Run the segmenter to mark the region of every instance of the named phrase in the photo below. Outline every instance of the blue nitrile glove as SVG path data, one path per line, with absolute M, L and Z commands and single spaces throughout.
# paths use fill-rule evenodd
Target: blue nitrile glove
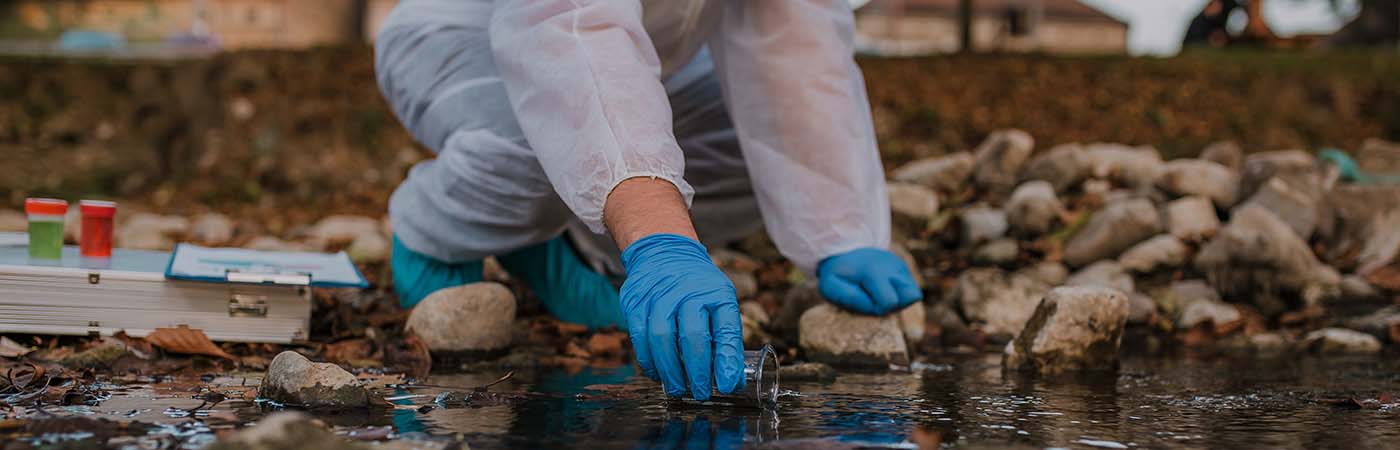
M 905 264 L 898 256 L 886 250 L 874 248 L 862 248 L 828 257 L 819 263 L 817 270 L 820 293 L 831 302 L 851 311 L 869 315 L 882 315 L 893 312 L 922 299 L 922 293 Z
M 638 240 L 627 247 L 621 255 L 628 276 L 620 291 L 620 300 L 639 366 L 648 377 L 661 382 L 669 396 L 682 396 L 688 389 L 695 399 L 705 401 L 711 396 L 711 380 L 720 393 L 728 394 L 743 388 L 745 384 L 741 322 L 735 289 L 731 282 L 713 263 L 703 245 L 693 239 L 673 234 L 654 234 Z

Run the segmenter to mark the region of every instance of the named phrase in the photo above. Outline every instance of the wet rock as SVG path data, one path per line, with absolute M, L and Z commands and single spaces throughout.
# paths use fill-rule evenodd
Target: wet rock
M 1069 271 L 1067 267 L 1057 262 L 1049 261 L 1041 261 L 1020 270 L 1016 273 L 1026 276 L 1050 286 L 1057 286 L 1062 284 L 1069 278 Z
M 216 213 L 210 213 L 198 216 L 191 225 L 191 234 L 194 241 L 202 245 L 211 246 L 222 246 L 228 244 L 234 238 L 235 225 L 233 221 L 225 215 Z
M 1301 189 L 1287 182 L 1281 178 L 1272 178 L 1266 182 L 1245 202 L 1241 206 L 1257 206 L 1269 211 L 1281 219 L 1299 236 L 1306 240 L 1311 237 L 1318 224 L 1318 197 L 1308 189 Z
M 1121 265 L 1114 261 L 1104 260 L 1092 264 L 1071 275 L 1065 283 L 1066 286 L 1094 286 L 1114 289 L 1126 294 L 1135 292 L 1135 286 L 1133 278 L 1127 273 Z
M 1289 336 L 1276 332 L 1266 332 L 1253 335 L 1236 334 L 1216 342 L 1216 349 L 1229 353 L 1248 354 L 1253 354 L 1257 356 L 1270 357 L 1282 355 L 1292 348 L 1294 344 Z
M 1234 171 L 1218 163 L 1196 159 L 1180 159 L 1171 161 L 1165 164 L 1161 177 L 1157 179 L 1156 185 L 1170 193 L 1183 196 L 1198 195 L 1208 197 L 1217 207 L 1227 208 L 1235 204 L 1239 185 L 1239 178 Z
M 1372 174 L 1400 174 L 1400 143 L 1387 141 L 1376 138 L 1368 138 L 1362 144 L 1357 153 L 1355 161 L 1362 171 Z
M 352 261 L 359 263 L 374 263 L 388 261 L 391 251 L 391 244 L 388 237 L 376 231 L 368 233 L 362 234 L 356 237 L 345 250 Z
M 1038 301 L 1051 286 L 1033 278 L 1019 273 L 1007 274 L 999 269 L 972 269 L 962 272 L 958 277 L 950 299 L 962 310 L 963 314 L 969 321 L 983 324 L 983 329 L 987 334 L 1009 336 L 1021 329 L 1034 310 Z
M 1355 275 L 1347 275 L 1342 277 L 1340 285 L 1342 299 L 1357 302 L 1374 302 L 1386 300 L 1380 291 L 1363 277 Z
M 740 302 L 741 324 L 745 348 L 758 348 L 767 343 L 771 342 L 772 338 L 764 329 L 770 322 L 768 315 L 761 305 L 754 301 Z
M 1343 328 L 1325 328 L 1308 333 L 1301 339 L 1299 346 L 1309 352 L 1317 354 L 1375 354 L 1381 351 L 1381 342 L 1376 338 L 1368 334 Z
M 1245 158 L 1241 171 L 1240 190 L 1237 198 L 1248 199 L 1269 179 L 1277 177 L 1296 185 L 1308 185 L 1317 184 L 1317 179 L 1321 173 L 1313 155 L 1301 150 L 1282 150 L 1253 153 Z
M 322 219 L 313 226 L 308 232 L 308 238 L 325 246 L 335 246 L 347 244 L 364 234 L 373 233 L 380 233 L 380 220 L 368 217 L 351 215 L 334 215 Z
M 823 381 L 834 380 L 837 376 L 837 372 L 829 364 L 808 362 L 787 365 L 779 367 L 779 381 L 786 382 Z
M 252 450 L 369 449 L 369 446 L 349 442 L 337 436 L 322 423 L 299 411 L 278 411 L 269 415 L 250 427 L 239 430 L 227 438 L 206 448 L 213 450 Z
M 318 409 L 322 408 L 333 409 L 358 408 L 367 406 L 369 402 L 369 394 L 365 387 L 358 384 L 356 377 L 338 366 L 330 363 L 313 363 L 305 357 L 293 351 L 284 351 L 272 359 L 259 390 L 259 396 L 281 403 L 300 405 L 307 408 Z
M 1218 231 L 1221 225 L 1214 207 L 1208 198 L 1200 196 L 1188 196 L 1167 203 L 1166 211 L 1169 233 L 1177 238 L 1187 242 L 1202 242 L 1214 236 Z
M 895 316 L 875 317 L 846 312 L 827 302 L 808 309 L 802 316 L 800 322 L 799 343 L 809 360 L 839 366 L 859 366 L 877 368 L 884 368 L 891 364 L 905 365 L 909 361 L 904 337 Z
M 1006 129 L 992 132 L 974 151 L 976 161 L 974 165 L 972 178 L 975 184 L 981 188 L 996 193 L 1008 192 L 1015 186 L 1018 172 L 1033 151 L 1034 140 L 1030 134 L 1018 129 Z
M 904 263 L 914 279 L 916 285 L 920 288 L 925 287 L 925 280 L 916 260 L 906 247 L 896 242 L 892 242 L 889 249 L 893 253 L 899 257 Z
M 1350 319 L 1345 322 L 1345 326 L 1350 329 L 1358 330 L 1379 338 L 1385 338 L 1389 336 L 1390 330 L 1400 326 L 1400 305 L 1391 305 L 1380 309 L 1367 315 Z
M 1217 163 L 1222 165 L 1235 172 L 1240 171 L 1244 156 L 1243 149 L 1236 143 L 1232 141 L 1220 141 L 1209 145 L 1201 152 L 1200 159 Z
M 751 272 L 744 272 L 733 270 L 727 270 L 721 269 L 730 280 L 735 287 L 737 298 L 742 299 L 754 298 L 758 291 L 758 286 L 756 277 Z
M 1091 168 L 1091 174 L 1096 178 L 1112 180 L 1126 186 L 1135 187 L 1149 187 L 1157 180 L 1164 169 L 1160 154 L 1152 147 L 1132 147 L 1120 144 L 1104 143 L 1093 143 L 1085 147 L 1085 157 Z
M 887 183 L 887 189 L 892 217 L 896 223 L 907 227 L 911 230 L 921 230 L 927 222 L 937 214 L 939 205 L 937 194 L 930 189 L 921 185 L 906 183 Z
M 1128 298 L 1129 302 L 1129 310 L 1127 323 L 1137 325 L 1151 324 L 1156 317 L 1156 304 L 1151 297 L 1141 293 L 1134 292 L 1129 294 Z
M 782 304 L 778 312 L 773 318 L 773 329 L 780 333 L 782 337 L 790 342 L 797 340 L 800 319 L 807 310 L 815 306 L 826 302 L 819 292 L 817 284 L 814 280 L 809 280 L 788 290 L 783 299 Z
M 1089 173 L 1090 167 L 1084 153 L 1083 146 L 1077 143 L 1068 143 L 1053 147 L 1044 153 L 1034 157 L 1021 169 L 1021 180 L 1042 180 L 1048 182 L 1055 192 L 1065 192 L 1083 179 Z
M 899 167 L 892 172 L 892 178 L 897 181 L 922 185 L 943 192 L 956 192 L 962 190 L 966 181 L 971 174 L 975 160 L 974 156 L 968 152 L 958 152 L 942 156 L 922 159 L 911 162 Z
M 1112 289 L 1093 287 L 1062 287 L 1051 290 L 1039 304 L 1023 330 L 1006 346 L 1002 362 L 1007 370 L 1052 375 L 1079 371 L 1114 370 L 1118 368 L 1118 353 L 1129 310 L 1128 300 L 1124 294 Z
M 977 205 L 962 211 L 960 217 L 962 228 L 964 245 L 973 245 L 1002 237 L 1006 234 L 1009 227 L 1007 215 L 1003 210 L 983 205 Z
M 1271 294 L 1281 291 L 1300 293 L 1309 288 L 1336 287 L 1340 282 L 1340 274 L 1334 269 L 1321 263 L 1312 252 L 1309 246 L 1280 219 L 1265 209 L 1255 206 L 1247 206 L 1237 209 L 1230 221 L 1216 237 L 1203 246 L 1195 258 L 1194 266 L 1199 272 L 1204 273 L 1215 288 L 1226 295 L 1251 296 L 1262 313 L 1269 317 L 1289 308 Z
M 1241 315 L 1237 308 L 1232 305 L 1217 300 L 1203 299 L 1187 302 L 1181 309 L 1175 323 L 1176 329 L 1190 329 L 1202 324 L 1211 324 L 1215 327 L 1219 327 L 1241 319 Z
M 497 283 L 483 282 L 438 290 L 424 298 L 410 313 L 406 325 L 407 329 L 414 332 L 432 351 L 469 357 L 496 356 L 508 349 L 511 342 L 510 326 L 516 315 L 516 301 L 509 289 Z
M 1099 260 L 1115 258 L 1123 251 L 1140 242 L 1157 234 L 1161 231 L 1160 217 L 1156 208 L 1150 200 L 1139 198 L 1133 198 L 1110 203 L 1096 213 L 1083 228 L 1070 238 L 1065 247 L 1064 261 L 1072 266 L 1082 266 Z
M 1111 183 L 1105 180 L 1095 179 L 1089 179 L 1084 182 L 1081 189 L 1085 203 L 1091 205 L 1101 205 L 1106 203 L 1108 197 L 1113 189 Z
M 27 216 L 23 212 L 12 210 L 8 210 L 0 209 L 0 232 L 27 232 L 28 222 Z
M 1392 263 L 1400 252 L 1400 209 L 1392 209 L 1375 215 L 1366 228 L 1357 261 L 1356 272 L 1363 276 Z
M 1020 250 L 1018 242 L 1012 239 L 1000 238 L 981 245 L 973 252 L 972 257 L 973 262 L 980 265 L 989 266 L 1006 266 L 1016 262 Z
M 62 366 L 70 368 L 99 369 L 106 369 L 112 366 L 118 359 L 131 354 L 128 348 L 120 343 L 111 341 L 103 341 L 90 348 L 63 358 L 59 362 Z
M 896 317 L 907 343 L 916 343 L 923 339 L 925 332 L 925 327 L 927 316 L 926 306 L 921 302 L 915 302 L 897 313 Z
M 1009 199 L 1005 207 L 1008 222 L 1012 230 L 1016 231 L 1018 235 L 1033 237 L 1046 233 L 1051 229 L 1064 209 L 1063 205 L 1056 196 L 1055 190 L 1049 182 L 1037 180 L 1026 182 L 1017 187 Z
M 1185 280 L 1171 283 L 1163 294 L 1163 300 L 1168 305 L 1168 309 L 1173 310 L 1178 316 L 1185 307 L 1197 301 L 1205 301 L 1220 302 L 1221 298 L 1219 293 L 1204 280 Z
M 1162 234 L 1129 248 L 1117 259 L 1125 270 L 1138 273 L 1148 273 L 1161 269 L 1168 269 L 1180 267 L 1186 262 L 1189 250 L 1182 241 L 1170 234 Z

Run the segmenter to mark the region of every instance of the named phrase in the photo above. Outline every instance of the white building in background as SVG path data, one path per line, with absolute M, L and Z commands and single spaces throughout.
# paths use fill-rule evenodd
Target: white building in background
M 974 51 L 1041 52 L 1063 54 L 1114 54 L 1127 52 L 1128 24 L 1076 0 L 972 0 L 972 43 Z M 957 52 L 960 46 L 959 7 L 960 0 L 872 0 L 857 9 L 856 23 L 858 47 L 864 53 L 887 55 L 918 55 Z

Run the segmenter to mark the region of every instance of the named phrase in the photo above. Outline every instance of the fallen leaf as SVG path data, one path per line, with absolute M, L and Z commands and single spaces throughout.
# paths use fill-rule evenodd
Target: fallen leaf
M 566 345 L 565 349 L 563 353 L 569 356 L 586 359 L 592 356 L 589 352 L 581 347 L 575 341 L 569 341 Z
M 0 357 L 13 358 L 19 357 L 29 353 L 34 350 L 27 346 L 18 343 L 8 338 L 9 337 L 0 336 Z
M 157 328 L 145 337 L 146 341 L 171 353 L 206 355 L 233 360 L 238 359 L 223 350 L 215 344 L 200 329 L 192 329 L 185 325 L 181 325 L 175 328 Z
M 356 360 L 370 359 L 373 352 L 373 344 L 369 339 L 361 338 L 356 339 L 350 339 L 332 343 L 325 346 L 322 352 L 323 359 L 340 362 L 348 362 Z
M 588 352 L 597 357 L 608 357 L 621 356 L 623 352 L 623 336 L 619 333 L 596 333 L 588 340 Z
M 1393 291 L 1400 290 L 1400 268 L 1395 265 L 1388 265 L 1374 270 L 1365 275 L 1365 279 L 1375 286 L 1381 287 Z

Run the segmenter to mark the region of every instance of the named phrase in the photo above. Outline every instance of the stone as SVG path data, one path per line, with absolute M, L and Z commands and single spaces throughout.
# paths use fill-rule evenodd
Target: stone
M 892 217 L 895 222 L 908 226 L 912 231 L 921 229 L 937 214 L 939 205 L 937 194 L 929 188 L 920 185 L 908 183 L 887 183 L 887 190 Z
M 979 246 L 975 249 L 972 255 L 972 261 L 976 264 L 986 266 L 1006 266 L 1010 265 L 1016 261 L 1020 253 L 1019 244 L 1016 240 L 1005 238 L 990 241 Z
M 747 299 L 752 298 L 758 294 L 758 286 L 756 277 L 751 273 L 732 270 L 727 270 L 721 269 L 730 280 L 735 287 L 737 299 Z
M 950 300 L 959 307 L 968 321 L 982 324 L 983 331 L 990 335 L 1010 336 L 1021 329 L 1034 310 L 1038 301 L 1052 286 L 1031 277 L 1017 273 L 1009 274 L 999 269 L 988 268 L 984 269 L 970 269 L 962 272 L 957 279 Z
M 1400 174 L 1400 143 L 1387 141 L 1376 138 L 1367 138 L 1362 144 L 1357 153 L 1355 160 L 1360 170 L 1368 174 L 1384 176 Z
M 238 430 L 228 437 L 207 447 L 211 450 L 296 450 L 321 449 L 334 450 L 367 449 L 374 448 L 367 445 L 350 442 L 337 436 L 323 423 L 300 411 L 284 411 L 273 412 L 252 426 Z
M 1244 157 L 1243 149 L 1236 143 L 1232 141 L 1221 141 L 1210 144 L 1202 150 L 1199 158 L 1203 160 L 1215 162 L 1224 166 L 1235 172 L 1240 172 Z
M 1024 131 L 1015 129 L 1005 129 L 992 132 L 973 152 L 976 158 L 972 176 L 974 182 L 977 186 L 990 192 L 999 193 L 1009 192 L 1016 184 L 1018 171 L 1032 153 L 1034 146 L 1034 140 L 1030 134 Z
M 1400 305 L 1390 305 L 1364 316 L 1349 319 L 1344 322 L 1346 328 L 1357 330 L 1381 338 L 1388 337 L 1391 329 L 1396 327 L 1400 327 Z M 1400 343 L 1392 342 L 1394 344 L 1400 344 Z
M 283 351 L 273 358 L 259 388 L 259 396 L 281 403 L 299 405 L 306 408 L 317 409 L 341 409 L 366 407 L 369 403 L 369 391 L 358 383 L 355 376 L 334 364 L 328 363 L 315 363 L 298 353 L 291 351 Z
M 1152 186 L 1164 169 L 1160 154 L 1153 147 L 1133 147 L 1120 144 L 1106 143 L 1093 143 L 1085 147 L 1085 157 L 1088 162 L 1092 176 L 1096 178 L 1111 180 L 1125 186 L 1137 188 Z
M 1143 198 L 1131 198 L 1110 203 L 1093 215 L 1085 226 L 1070 238 L 1065 246 L 1064 261 L 1071 266 L 1082 266 L 1099 260 L 1115 258 L 1123 251 L 1140 242 L 1161 232 L 1161 221 L 1158 211 L 1151 201 Z
M 1137 325 L 1142 325 L 1151 324 L 1156 317 L 1156 302 L 1150 297 L 1142 293 L 1134 292 L 1128 295 L 1129 305 L 1129 310 L 1127 323 Z
M 1281 150 L 1254 153 L 1246 156 L 1240 172 L 1240 188 L 1237 198 L 1248 199 L 1271 178 L 1278 177 L 1296 185 L 1318 185 L 1321 172 L 1314 157 L 1307 152 L 1300 150 Z
M 416 334 L 432 351 L 463 355 L 468 357 L 483 356 L 495 356 L 507 350 L 511 343 L 511 326 L 516 314 L 516 301 L 511 291 L 501 284 L 490 282 L 481 282 L 438 290 L 429 295 L 410 311 L 405 327 Z
M 1118 354 L 1129 311 L 1128 298 L 1121 292 L 1111 289 L 1096 287 L 1061 287 L 1051 290 L 1039 304 L 1021 332 L 1005 348 L 1002 365 L 1009 371 L 1029 372 L 1044 375 L 1053 375 L 1084 371 L 1117 370 L 1119 363 Z
M 963 233 L 962 237 L 965 245 L 974 245 L 1004 236 L 1009 228 L 1007 215 L 1003 210 L 984 205 L 977 205 L 961 211 L 960 218 Z
M 1021 236 L 1034 237 L 1041 235 L 1049 231 L 1057 221 L 1060 215 L 1064 210 L 1064 206 L 1056 196 L 1056 191 L 1048 181 L 1035 180 L 1023 183 L 1014 190 L 1005 207 L 1008 222 L 1011 229 Z
M 168 216 L 149 213 L 135 213 L 128 217 L 118 225 L 114 231 L 114 246 L 124 248 L 166 251 L 172 249 L 176 239 L 182 238 L 189 230 L 190 224 L 188 219 L 178 216 Z
M 391 244 L 388 237 L 376 231 L 357 236 L 345 250 L 347 254 L 353 262 L 360 263 L 375 263 L 388 261 L 391 253 Z
M 1109 195 L 1113 190 L 1112 184 L 1106 180 L 1094 179 L 1089 179 L 1084 182 L 1081 187 L 1081 191 L 1088 204 L 1101 205 L 1105 203 Z
M 1065 192 L 1085 178 L 1091 170 L 1084 152 L 1083 146 L 1077 143 L 1068 143 L 1055 146 L 1047 151 L 1030 159 L 1021 170 L 1020 178 L 1024 181 L 1039 180 L 1044 181 L 1051 185 L 1055 192 Z
M 191 226 L 192 239 L 197 243 L 207 246 L 224 246 L 233 240 L 235 229 L 235 224 L 230 218 L 222 214 L 210 213 L 197 216 Z
M 1207 278 L 1218 291 L 1228 296 L 1239 295 L 1253 298 L 1260 311 L 1268 316 L 1290 309 L 1272 294 L 1282 291 L 1301 293 L 1307 288 L 1336 287 L 1340 282 L 1340 274 L 1334 269 L 1321 263 L 1312 252 L 1311 248 L 1286 224 L 1271 212 L 1256 206 L 1247 206 L 1236 210 L 1230 221 L 1219 234 L 1200 249 L 1193 262 L 1194 267 Z
M 1156 185 L 1166 191 L 1181 196 L 1198 195 L 1208 197 L 1218 208 L 1227 208 L 1235 204 L 1239 185 L 1239 176 L 1227 167 L 1215 162 L 1196 159 L 1179 159 L 1165 163 L 1161 176 L 1156 180 Z
M 370 217 L 350 215 L 333 215 L 324 218 L 317 222 L 308 232 L 308 238 L 324 247 L 328 247 L 348 244 L 358 237 L 368 233 L 381 233 L 380 220 Z
M 102 340 L 92 347 L 65 357 L 60 360 L 59 364 L 65 367 L 73 369 L 108 369 L 119 359 L 128 355 L 132 354 L 128 347 L 113 340 Z
M 1102 260 L 1089 265 L 1070 276 L 1065 283 L 1066 286 L 1094 286 L 1114 289 L 1126 294 L 1135 292 L 1135 284 L 1132 276 L 1125 272 L 1123 267 L 1115 261 L 1109 260 Z
M 786 293 L 777 314 L 772 317 L 772 329 L 778 332 L 786 340 L 790 342 L 797 340 L 798 336 L 800 319 L 807 310 L 826 301 L 819 291 L 815 280 L 809 280 L 801 284 L 790 288 Z
M 1221 225 L 1215 209 L 1208 198 L 1201 196 L 1188 196 L 1166 203 L 1166 213 L 1169 233 L 1183 241 L 1195 243 L 1203 242 L 1214 236 L 1218 231 Z
M 922 289 L 925 285 L 925 280 L 916 260 L 910 251 L 903 245 L 896 242 L 891 242 L 889 250 L 896 255 L 902 260 L 912 276 L 917 286 Z
M 1249 346 L 1255 352 L 1261 354 L 1277 354 L 1285 352 L 1291 345 L 1291 339 L 1279 332 L 1265 332 L 1248 337 Z
M 764 329 L 770 322 L 768 315 L 761 305 L 753 301 L 740 302 L 741 324 L 745 348 L 759 348 L 763 345 L 771 342 L 772 338 Z
M 1180 267 L 1186 263 L 1190 251 L 1183 242 L 1171 234 L 1162 234 L 1142 242 L 1123 252 L 1119 257 L 1118 262 L 1127 271 L 1139 273 L 1149 273 L 1161 269 L 1171 269 Z
M 896 315 L 897 320 L 907 342 L 910 343 L 916 343 L 922 340 L 925 334 L 927 315 L 926 306 L 920 301 L 912 304 L 899 311 Z
M 1392 209 L 1375 215 L 1365 230 L 1360 252 L 1357 258 L 1357 264 L 1356 273 L 1363 276 L 1368 275 L 1377 269 L 1391 264 L 1400 252 L 1400 209 Z
M 27 232 L 28 222 L 27 215 L 20 211 L 0 209 L 0 232 Z
M 972 154 L 964 151 L 937 157 L 927 158 L 914 161 L 901 166 L 892 172 L 892 178 L 899 182 L 919 184 L 938 191 L 951 193 L 961 191 L 972 172 L 973 166 L 976 160 Z
M 725 248 L 716 248 L 710 250 L 710 256 L 713 263 L 718 267 L 729 270 L 752 273 L 758 270 L 763 266 L 762 262 L 741 252 Z
M 311 248 L 305 244 L 287 241 L 271 236 L 259 236 L 250 240 L 241 247 L 254 250 L 273 251 L 300 251 L 311 250 Z
M 1181 309 L 1175 322 L 1175 328 L 1180 329 L 1189 329 L 1204 324 L 1210 324 L 1214 327 L 1219 327 L 1241 319 L 1241 315 L 1238 309 L 1232 305 L 1216 300 L 1201 299 L 1189 302 Z
M 779 369 L 779 381 L 784 382 L 827 381 L 834 380 L 837 376 L 836 370 L 829 365 L 822 363 L 807 362 L 781 366 Z
M 1382 348 L 1381 342 L 1372 335 L 1344 328 L 1324 328 L 1306 334 L 1299 343 L 1300 348 L 1314 354 L 1375 354 L 1380 352 Z
M 147 229 L 168 237 L 177 238 L 182 237 L 190 231 L 190 221 L 183 216 L 163 215 L 141 212 L 127 217 L 121 224 L 121 228 L 132 228 Z
M 1239 207 L 1250 206 L 1260 207 L 1272 213 L 1284 221 L 1297 235 L 1305 240 L 1310 238 L 1318 226 L 1318 204 L 1320 199 L 1311 192 L 1298 188 L 1281 178 L 1272 178 L 1266 182 L 1247 200 Z
M 1069 278 L 1069 271 L 1067 267 L 1060 263 L 1051 261 L 1041 261 L 1017 271 L 1017 273 L 1031 278 L 1047 285 L 1056 286 L 1063 284 Z
M 771 319 L 762 305 L 755 301 L 742 301 L 740 305 L 741 316 L 751 319 L 759 326 L 767 326 L 771 323 Z
M 810 361 L 839 366 L 885 368 L 892 364 L 905 365 L 909 362 L 906 341 L 895 316 L 875 317 L 846 312 L 829 303 L 823 303 L 808 309 L 800 319 L 799 343 Z
M 1339 300 L 1353 304 L 1381 304 L 1390 302 L 1385 295 L 1362 276 L 1352 274 L 1343 276 L 1339 286 L 1341 296 Z

